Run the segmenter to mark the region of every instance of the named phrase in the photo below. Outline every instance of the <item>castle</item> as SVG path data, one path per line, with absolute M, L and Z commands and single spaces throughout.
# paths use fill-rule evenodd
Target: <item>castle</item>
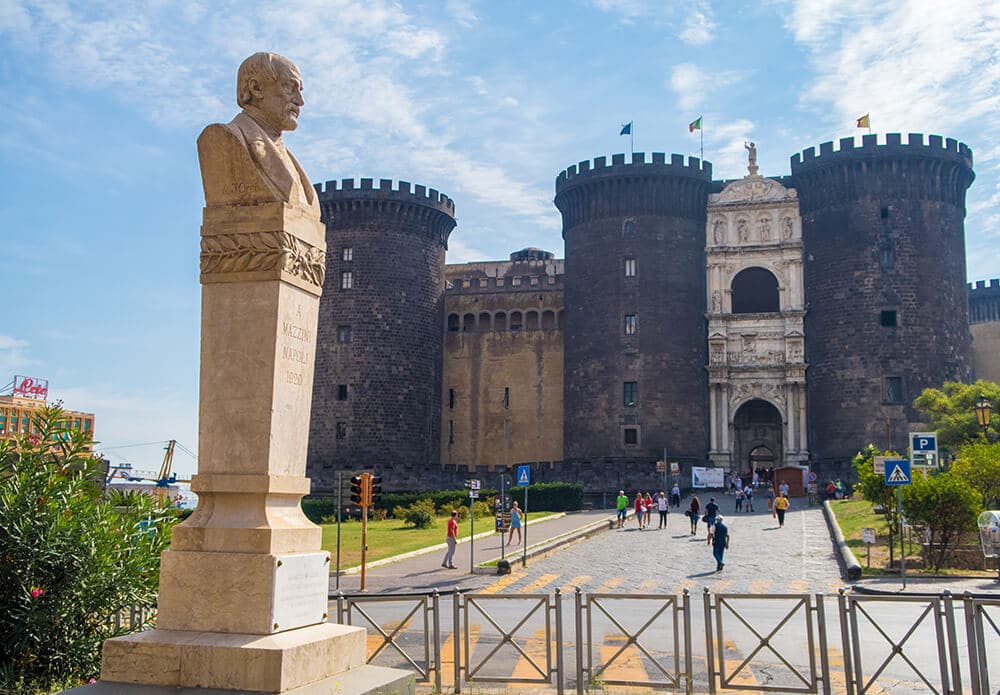
M 965 192 L 975 178 L 968 146 L 939 136 L 887 134 L 881 143 L 872 135 L 826 143 L 792 156 L 790 176 L 759 176 L 752 148 L 748 176 L 730 181 L 713 180 L 711 163 L 663 153 L 604 156 L 569 167 L 556 176 L 554 202 L 562 217 L 565 260 L 537 248 L 517 251 L 508 260 L 445 265 L 445 250 L 455 223 L 455 202 L 433 189 L 388 180 L 332 181 L 316 186 L 327 230 L 327 277 L 320 310 L 308 470 L 315 493 L 334 489 L 340 472 L 376 469 L 391 490 L 455 487 L 471 477 L 493 482 L 498 471 L 531 462 L 535 480 L 581 481 L 592 492 L 661 485 L 656 460 L 678 461 L 683 474 L 695 465 L 745 472 L 752 467 L 808 466 L 821 476 L 849 476 L 849 459 L 867 442 L 900 448 L 921 417 L 910 405 L 923 388 L 972 377 L 974 361 L 964 249 Z M 981 323 L 996 325 L 999 297 L 993 297 Z M 1000 332 L 975 338 L 996 355 Z M 971 291 L 998 294 L 995 283 Z

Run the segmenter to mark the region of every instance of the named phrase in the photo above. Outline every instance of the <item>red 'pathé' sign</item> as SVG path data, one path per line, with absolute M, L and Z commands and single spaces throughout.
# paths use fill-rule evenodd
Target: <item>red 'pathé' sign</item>
M 14 380 L 13 395 L 23 396 L 32 398 L 43 399 L 47 398 L 48 390 L 48 380 L 31 377 L 21 376 L 15 376 Z

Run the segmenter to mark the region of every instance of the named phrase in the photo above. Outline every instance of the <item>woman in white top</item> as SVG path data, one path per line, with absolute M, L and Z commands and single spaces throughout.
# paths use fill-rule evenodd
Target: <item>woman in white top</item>
M 668 501 L 664 492 L 660 491 L 656 501 L 659 514 L 659 528 L 662 529 L 666 528 L 667 516 L 669 509 Z

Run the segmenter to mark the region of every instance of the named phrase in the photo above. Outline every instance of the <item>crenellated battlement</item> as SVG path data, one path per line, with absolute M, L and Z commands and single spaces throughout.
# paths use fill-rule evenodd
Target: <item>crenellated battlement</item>
M 581 179 L 588 179 L 626 175 L 660 175 L 683 176 L 711 182 L 712 164 L 695 157 L 688 157 L 686 163 L 683 155 L 671 154 L 668 162 L 665 153 L 653 152 L 648 162 L 644 152 L 635 152 L 627 163 L 625 154 L 612 154 L 610 165 L 606 156 L 580 162 L 563 170 L 556 178 L 556 190 L 557 194 L 565 187 L 574 183 Z
M 1000 320 L 1000 279 L 994 278 L 987 281 L 981 280 L 968 284 L 969 292 L 969 311 L 970 323 L 995 322 Z
M 833 165 L 865 159 L 933 158 L 952 161 L 971 170 L 973 166 L 973 152 L 967 145 L 951 138 L 944 138 L 939 135 L 930 135 L 926 137 L 921 133 L 908 133 L 905 145 L 901 133 L 886 133 L 883 142 L 879 145 L 877 134 L 863 135 L 859 146 L 854 137 L 841 138 L 835 150 L 833 141 L 821 143 L 818 154 L 815 147 L 810 147 L 791 157 L 791 171 L 793 176 L 808 169 Z
M 436 209 L 452 217 L 455 215 L 455 205 L 453 200 L 435 189 L 401 180 L 395 188 L 391 179 L 379 179 L 377 188 L 372 178 L 361 178 L 357 181 L 352 179 L 328 180 L 323 184 L 314 184 L 320 203 L 336 201 L 365 199 L 372 200 L 389 200 L 422 205 Z

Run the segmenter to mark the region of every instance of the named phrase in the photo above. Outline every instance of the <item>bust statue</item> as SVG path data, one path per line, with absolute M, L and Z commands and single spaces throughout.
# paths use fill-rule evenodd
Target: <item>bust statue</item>
M 238 205 L 280 202 L 307 209 L 318 219 L 319 209 L 316 194 L 305 172 L 283 143 L 282 132 L 296 129 L 298 116 L 303 103 L 301 74 L 293 62 L 277 54 L 260 52 L 249 56 L 239 67 L 237 79 L 237 103 L 243 109 L 230 123 L 208 125 L 197 140 L 206 205 Z

